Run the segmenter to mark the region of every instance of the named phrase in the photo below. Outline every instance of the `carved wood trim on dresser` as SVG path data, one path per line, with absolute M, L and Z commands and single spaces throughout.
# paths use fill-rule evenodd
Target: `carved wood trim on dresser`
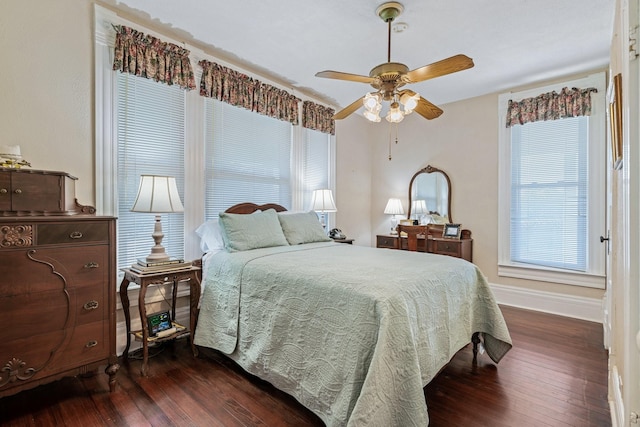
M 84 374 L 105 364 L 111 390 L 115 390 L 115 376 L 118 369 L 115 340 L 116 257 L 115 246 L 115 218 L 78 214 L 66 210 L 56 215 L 32 214 L 8 216 L 6 211 L 0 211 L 0 326 L 0 397 L 8 395 L 67 376 Z M 74 197 L 70 208 L 75 212 L 82 212 Z

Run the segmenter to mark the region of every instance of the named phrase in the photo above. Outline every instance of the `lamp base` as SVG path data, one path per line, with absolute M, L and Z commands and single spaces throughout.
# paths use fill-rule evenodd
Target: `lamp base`
M 397 220 L 396 215 L 393 215 L 391 219 L 391 229 L 390 234 L 392 235 L 396 235 L 398 234 L 397 229 Z
M 162 229 L 161 220 L 161 216 L 156 214 L 155 219 L 154 232 L 152 233 L 152 237 L 155 243 L 151 250 L 151 252 L 146 258 L 146 262 L 151 263 L 160 262 L 164 262 L 170 260 L 170 256 L 165 252 L 165 248 L 161 244 L 162 240 L 164 236 Z

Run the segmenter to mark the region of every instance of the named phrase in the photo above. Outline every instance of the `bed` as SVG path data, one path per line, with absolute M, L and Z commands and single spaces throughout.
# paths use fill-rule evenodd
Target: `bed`
M 461 259 L 440 255 L 372 248 L 336 243 L 327 238 L 314 213 L 288 213 L 279 205 L 240 204 L 220 215 L 219 223 L 200 227 L 198 235 L 209 242 L 203 262 L 203 293 L 194 341 L 196 345 L 215 349 L 225 354 L 248 372 L 261 378 L 294 397 L 323 420 L 327 426 L 424 426 L 429 423 L 423 387 L 475 336 L 496 364 L 511 349 L 511 339 L 506 324 L 484 277 L 475 265 Z

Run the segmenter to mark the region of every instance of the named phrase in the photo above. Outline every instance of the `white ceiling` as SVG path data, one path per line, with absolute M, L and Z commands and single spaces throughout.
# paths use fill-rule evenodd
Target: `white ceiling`
M 405 10 L 393 23 L 408 23 L 408 30 L 391 35 L 391 61 L 405 63 L 411 70 L 462 52 L 473 59 L 476 66 L 468 70 L 407 86 L 437 105 L 504 90 L 527 84 L 606 67 L 609 61 L 615 0 L 401 0 Z M 188 43 L 197 41 L 222 59 L 315 97 L 340 109 L 373 89 L 367 84 L 314 77 L 317 71 L 330 70 L 366 75 L 375 66 L 387 61 L 387 24 L 376 15 L 375 10 L 385 0 L 115 0 L 119 8 L 147 21 L 151 20 L 156 28 L 167 28 L 185 38 Z

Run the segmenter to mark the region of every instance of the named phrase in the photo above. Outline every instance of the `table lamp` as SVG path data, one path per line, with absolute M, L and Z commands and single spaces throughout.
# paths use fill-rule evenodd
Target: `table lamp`
M 321 213 L 321 223 L 323 228 L 327 227 L 326 226 L 325 219 L 325 212 L 336 212 L 337 210 L 332 194 L 331 190 L 327 189 L 322 189 L 318 190 L 314 190 L 312 195 L 311 210 Z
M 161 244 L 164 235 L 162 231 L 161 217 L 159 213 L 171 213 L 184 211 L 178 192 L 175 178 L 167 176 L 141 175 L 138 193 L 135 201 L 130 211 L 134 212 L 155 213 L 155 225 L 152 237 L 155 243 L 146 259 L 148 263 L 168 261 L 171 257 L 165 252 L 165 248 Z
M 391 222 L 391 230 L 390 235 L 396 235 L 397 233 L 396 226 L 397 228 L 397 222 L 396 215 L 403 215 L 404 211 L 402 205 L 401 200 L 397 198 L 390 198 L 385 208 L 384 213 L 392 215 Z
M 418 222 L 419 224 L 423 224 L 424 215 L 429 213 L 426 204 L 426 200 L 416 200 L 412 202 L 411 213 Z

